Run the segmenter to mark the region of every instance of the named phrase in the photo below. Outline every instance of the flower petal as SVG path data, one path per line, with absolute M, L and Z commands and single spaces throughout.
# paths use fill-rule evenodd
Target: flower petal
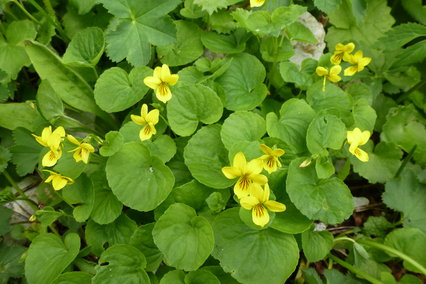
M 160 113 L 158 109 L 154 109 L 150 111 L 146 116 L 146 120 L 148 123 L 152 123 L 154 125 L 158 123 L 159 119 L 159 113 Z
M 273 154 L 273 150 L 271 148 L 264 144 L 261 144 L 259 147 L 261 151 L 268 155 L 273 155 L 272 152 Z
M 354 66 L 351 66 L 345 69 L 344 71 L 344 75 L 347 76 L 353 76 L 358 70 L 358 69 L 357 65 L 352 65 Z
M 161 79 L 162 67 L 158 66 L 156 67 L 155 67 L 154 71 L 153 76 L 161 81 Z
M 265 1 L 266 0 L 250 0 L 250 7 L 259 7 L 263 5 Z
M 245 170 L 247 162 L 245 156 L 243 152 L 239 152 L 234 156 L 233 160 L 233 164 L 232 165 L 237 168 L 241 171 L 241 176 Z
M 267 183 L 268 182 L 268 178 L 264 175 L 260 174 L 253 174 L 249 175 L 249 178 L 255 183 L 262 185 Z
M 286 210 L 286 206 L 283 204 L 279 202 L 273 200 L 269 200 L 263 203 L 268 209 L 269 210 L 273 212 L 282 212 Z
M 266 208 L 265 208 L 260 204 L 252 208 L 252 217 L 253 223 L 262 227 L 264 227 L 269 221 L 269 214 Z
M 54 175 L 52 182 L 53 189 L 57 191 L 63 188 L 67 185 L 68 181 L 68 180 L 63 177 L 63 176 L 59 174 L 55 176 Z
M 355 44 L 351 42 L 347 44 L 345 44 L 343 49 L 345 53 L 351 53 L 355 48 Z
M 316 69 L 316 74 L 319 76 L 327 76 L 328 74 L 328 70 L 326 68 L 319 66 Z
M 171 99 L 172 98 L 172 94 L 170 89 L 165 83 L 161 83 L 157 89 L 156 88 L 155 92 L 157 99 L 164 103 L 165 103 Z
M 147 104 L 143 104 L 141 108 L 141 117 L 145 119 L 146 119 L 146 117 L 148 113 L 148 108 Z
M 361 161 L 364 162 L 368 162 L 369 160 L 369 158 L 368 153 L 359 148 L 356 148 L 353 154 Z
M 232 166 L 230 167 L 224 167 L 222 168 L 222 172 L 225 176 L 225 177 L 229 179 L 233 179 L 241 176 L 241 172 L 240 169 Z
M 259 174 L 263 169 L 263 160 L 259 159 L 254 159 L 247 163 L 246 168 L 246 173 L 251 175 L 252 174 Z
M 80 145 L 80 142 L 73 136 L 69 134 L 67 136 L 67 140 L 76 145 Z
M 161 81 L 159 78 L 153 76 L 149 76 L 144 78 L 144 84 L 150 88 L 156 90 L 162 82 Z
M 142 141 L 150 139 L 152 136 L 152 135 L 156 134 L 156 130 L 154 126 L 151 124 L 147 124 L 140 130 L 139 135 L 140 140 Z
M 364 131 L 360 134 L 359 139 L 359 145 L 363 145 L 367 143 L 371 135 L 371 133 L 367 130 L 365 131 Z
M 132 114 L 130 117 L 133 122 L 139 125 L 143 125 L 146 124 L 146 120 L 143 117 L 135 115 Z
M 45 167 L 51 167 L 55 165 L 62 154 L 62 151 L 60 150 L 56 151 L 51 149 L 45 154 L 42 160 L 42 166 Z
M 259 204 L 259 200 L 253 196 L 245 196 L 240 199 L 240 204 L 244 209 L 251 210 L 252 208 L 258 204 Z
M 344 53 L 343 52 L 339 52 L 337 51 L 331 56 L 330 61 L 332 64 L 337 65 L 341 63 L 343 56 Z

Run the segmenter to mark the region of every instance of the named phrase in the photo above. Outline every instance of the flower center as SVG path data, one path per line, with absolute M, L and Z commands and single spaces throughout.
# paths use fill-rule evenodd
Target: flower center
M 249 179 L 248 175 L 243 175 L 240 180 L 239 185 L 240 183 L 240 187 L 243 191 L 248 190 L 252 182 L 250 178 Z
M 253 210 L 256 217 L 263 217 L 264 213 L 264 209 L 262 205 L 260 204 L 258 204 L 254 206 L 252 210 Z

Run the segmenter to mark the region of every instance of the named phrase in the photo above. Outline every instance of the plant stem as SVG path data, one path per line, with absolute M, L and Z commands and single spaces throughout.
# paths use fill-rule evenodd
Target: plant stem
M 38 24 L 41 24 L 39 20 L 38 20 L 28 12 L 22 4 L 16 0 L 12 0 L 12 2 L 16 4 L 27 17 L 34 22 Z
M 52 16 L 47 13 L 35 0 L 28 0 L 28 2 L 36 8 L 41 14 L 45 16 L 48 21 L 55 26 L 55 27 L 58 31 L 64 41 L 68 43 L 69 39 L 62 27 L 55 21 L 56 17 L 56 15 L 53 19 Z
M 396 173 L 394 178 L 397 178 L 401 173 L 409 161 L 412 157 L 414 153 L 417 146 L 418 145 L 414 145 L 412 149 L 410 151 L 407 156 L 403 161 L 397 172 L 398 173 Z
M 24 201 L 25 200 L 29 205 L 30 207 L 36 211 L 38 208 L 37 204 L 32 200 L 27 197 L 23 191 L 12 178 L 7 171 L 4 171 L 3 174 L 8 181 L 12 186 L 18 193 Z
M 384 284 L 383 282 L 367 274 L 363 271 L 346 262 L 335 256 L 329 253 L 328 258 L 331 259 L 343 267 L 347 269 L 359 277 L 364 279 L 374 284 Z
M 373 241 L 362 239 L 360 239 L 356 241 L 358 242 L 358 243 L 367 245 L 373 247 L 377 248 L 386 252 L 389 254 L 394 255 L 409 263 L 416 268 L 423 274 L 426 275 L 426 268 L 416 261 L 409 256 L 391 247 Z
M 425 78 L 417 84 L 402 95 L 395 101 L 399 104 L 404 100 L 413 92 L 417 90 L 422 87 L 422 86 L 426 84 L 426 78 Z

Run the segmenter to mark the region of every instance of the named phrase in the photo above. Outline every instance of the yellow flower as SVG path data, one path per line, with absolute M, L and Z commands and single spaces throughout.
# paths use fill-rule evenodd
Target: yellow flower
M 259 226 L 264 227 L 268 223 L 270 218 L 269 215 L 268 210 L 274 212 L 282 212 L 286 210 L 286 206 L 279 202 L 273 200 L 269 200 L 270 192 L 269 184 L 265 184 L 263 191 L 260 185 L 254 186 L 251 195 L 243 197 L 240 201 L 240 205 L 244 208 L 248 210 L 252 210 L 252 217 L 253 223 Z
M 360 160 L 363 162 L 368 162 L 369 158 L 368 154 L 364 151 L 357 147 L 367 143 L 371 135 L 371 134 L 368 130 L 361 132 L 360 128 L 356 128 L 352 131 L 347 131 L 347 140 L 350 146 L 349 148 L 349 152 L 355 156 Z
M 153 76 L 149 76 L 144 79 L 144 84 L 154 90 L 156 95 L 158 99 L 164 103 L 168 102 L 172 98 L 172 94 L 170 89 L 168 85 L 172 86 L 176 84 L 179 78 L 178 74 L 171 74 L 168 65 L 164 64 L 163 63 L 162 67 L 156 67 L 154 70 Z
M 363 57 L 363 52 L 360 50 L 353 55 L 349 55 L 349 56 L 347 61 L 354 65 L 349 67 L 344 70 L 344 75 L 347 76 L 351 76 L 355 74 L 356 72 L 360 72 L 365 69 L 363 68 L 370 63 L 372 59 L 368 57 Z
M 61 157 L 62 155 L 62 150 L 60 147 L 56 149 L 50 148 L 50 150 L 43 156 L 42 161 L 42 166 L 45 167 L 50 167 L 54 166 Z
M 278 158 L 283 155 L 284 155 L 285 151 L 281 149 L 272 149 L 264 144 L 260 144 L 260 150 L 266 154 L 262 156 L 258 159 L 262 160 L 263 164 L 263 168 L 270 174 L 276 171 L 277 167 L 281 167 L 282 165 Z
M 131 115 L 131 120 L 137 124 L 140 125 L 145 125 L 140 131 L 139 136 L 141 141 L 143 141 L 149 139 L 154 135 L 156 134 L 156 132 L 155 125 L 158 123 L 159 119 L 159 110 L 157 109 L 152 110 L 148 113 L 148 106 L 144 103 L 141 108 L 141 116 L 133 115 Z
M 323 76 L 323 89 L 321 90 L 325 91 L 326 78 L 332 82 L 337 82 L 341 80 L 341 78 L 338 74 L 340 73 L 342 68 L 341 67 L 340 65 L 335 65 L 332 67 L 331 68 L 329 72 L 327 68 L 326 68 L 319 66 L 316 68 L 316 72 L 318 76 Z
M 73 157 L 74 158 L 76 162 L 83 161 L 83 163 L 87 164 L 88 162 L 89 157 L 90 153 L 93 153 L 95 149 L 94 148 L 91 144 L 83 142 L 81 143 L 74 137 L 71 135 L 67 135 L 67 139 L 72 143 L 78 146 L 74 149 L 68 152 L 74 152 Z
M 52 187 L 53 185 L 54 190 L 59 190 L 63 188 L 68 184 L 70 184 L 74 183 L 74 180 L 68 177 L 62 175 L 58 173 L 48 170 L 43 170 L 50 173 L 50 176 L 45 180 L 45 184 L 46 183 L 52 182 Z
M 355 46 L 352 42 L 345 45 L 338 43 L 335 48 L 335 51 L 330 60 L 333 64 L 337 65 L 341 63 L 342 59 L 346 61 L 350 57 L 350 53 L 354 50 Z
M 244 196 L 249 195 L 254 183 L 260 184 L 262 185 L 267 183 L 267 177 L 260 174 L 263 168 L 263 162 L 258 159 L 254 159 L 247 163 L 244 155 L 241 151 L 234 156 L 233 162 L 233 166 L 227 167 L 223 167 L 222 170 L 223 174 L 229 179 L 239 178 L 234 187 L 234 192 L 238 198 L 242 198 Z
M 62 154 L 62 148 L 61 143 L 65 136 L 65 129 L 61 126 L 57 127 L 53 132 L 51 126 L 50 126 L 43 129 L 41 136 L 39 136 L 32 134 L 35 138 L 38 143 L 45 147 L 49 147 L 51 149 L 42 157 L 42 167 L 51 167 L 55 165 L 60 158 Z
M 250 7 L 259 7 L 263 5 L 265 1 L 266 0 L 250 0 Z
M 57 127 L 52 133 L 52 128 L 53 127 L 49 126 L 45 128 L 44 128 L 42 132 L 41 136 L 39 136 L 32 134 L 33 137 L 35 137 L 36 141 L 43 146 L 55 149 L 59 148 L 60 144 L 65 136 L 65 129 L 61 126 Z

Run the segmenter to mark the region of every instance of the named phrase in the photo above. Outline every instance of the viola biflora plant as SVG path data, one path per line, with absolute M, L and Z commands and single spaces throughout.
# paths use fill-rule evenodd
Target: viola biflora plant
M 56 284 L 61 283 L 156 283 L 165 284 L 226 283 L 271 284 L 294 283 L 348 283 L 419 284 L 426 281 L 426 99 L 426 11 L 421 1 L 351 0 L 261 0 L 96 0 L 0 0 L 0 176 L 0 283 Z

